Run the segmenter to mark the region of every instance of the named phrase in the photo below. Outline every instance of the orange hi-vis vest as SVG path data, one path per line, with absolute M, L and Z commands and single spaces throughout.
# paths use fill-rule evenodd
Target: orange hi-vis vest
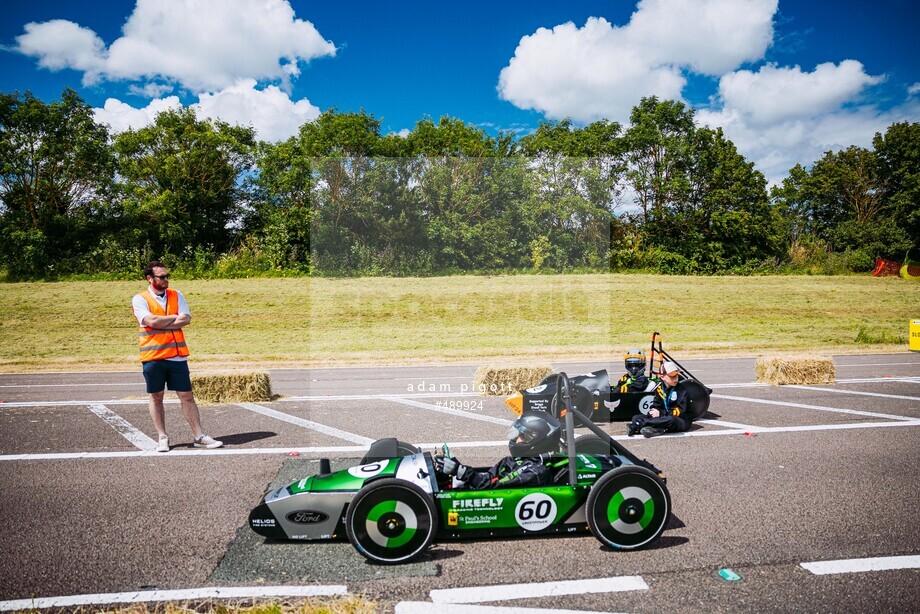
M 189 356 L 189 352 L 182 330 L 163 330 L 140 326 L 139 331 L 139 341 L 140 357 L 142 362 Z M 158 316 L 173 315 L 178 315 L 178 295 L 176 291 L 171 289 L 166 290 L 167 301 L 165 311 L 147 288 L 141 295 L 147 303 L 151 313 Z

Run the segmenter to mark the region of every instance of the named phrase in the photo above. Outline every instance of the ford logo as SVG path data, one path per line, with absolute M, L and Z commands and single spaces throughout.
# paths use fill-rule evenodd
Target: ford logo
M 329 516 L 326 514 L 318 511 L 306 510 L 300 510 L 298 511 L 290 512 L 286 517 L 288 521 L 298 524 L 313 524 L 322 522 L 328 520 Z

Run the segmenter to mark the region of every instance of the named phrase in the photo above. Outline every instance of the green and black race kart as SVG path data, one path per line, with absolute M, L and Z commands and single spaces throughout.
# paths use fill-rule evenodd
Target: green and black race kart
M 392 438 L 376 441 L 358 466 L 332 473 L 328 471 L 328 461 L 321 462 L 321 472 L 268 493 L 249 515 L 250 528 L 270 540 L 328 540 L 346 537 L 359 553 L 374 563 L 395 564 L 410 561 L 425 551 L 434 540 L 526 535 L 591 533 L 605 545 L 615 549 L 636 549 L 655 541 L 663 531 L 671 514 L 671 501 L 663 474 L 653 465 L 633 455 L 576 409 L 572 401 L 572 386 L 564 373 L 557 374 L 556 385 L 565 408 L 558 474 L 551 484 L 539 487 L 468 490 L 453 487 L 452 479 L 437 472 L 431 454 Z M 587 425 L 594 433 L 576 438 L 573 434 L 576 420 Z

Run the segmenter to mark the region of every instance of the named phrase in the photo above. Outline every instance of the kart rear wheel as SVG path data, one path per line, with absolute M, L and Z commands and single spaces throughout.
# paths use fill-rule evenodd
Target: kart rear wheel
M 400 479 L 387 478 L 374 481 L 362 488 L 349 505 L 346 517 L 346 530 L 349 540 L 358 552 L 372 562 L 390 564 L 407 562 L 421 553 L 429 546 L 437 530 L 437 516 L 433 499 L 417 485 Z
M 711 390 L 696 380 L 691 379 L 685 381 L 680 384 L 687 391 L 688 401 L 688 410 L 691 420 L 695 420 L 703 418 L 707 414 L 710 401 Z
M 652 472 L 640 466 L 622 466 L 601 477 L 591 490 L 586 505 L 587 521 L 593 535 L 605 545 L 618 549 L 634 549 L 642 547 L 657 538 L 663 530 L 670 515 L 670 497 L 665 484 Z
M 593 418 L 593 405 L 594 401 L 590 391 L 581 386 L 575 385 L 572 389 L 573 403 L 575 408 L 591 421 Z M 561 395 L 557 393 L 553 398 L 551 402 L 551 409 L 550 413 L 559 420 L 565 420 L 560 416 L 562 408 L 562 400 Z M 581 427 L 585 426 L 584 422 L 579 418 L 575 418 L 575 427 Z

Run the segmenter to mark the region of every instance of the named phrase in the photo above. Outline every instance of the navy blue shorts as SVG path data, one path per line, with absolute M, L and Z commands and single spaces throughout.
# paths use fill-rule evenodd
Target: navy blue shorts
M 158 393 L 168 386 L 169 390 L 179 392 L 192 391 L 189 368 L 187 361 L 154 360 L 143 363 L 143 372 L 146 382 L 147 393 Z

